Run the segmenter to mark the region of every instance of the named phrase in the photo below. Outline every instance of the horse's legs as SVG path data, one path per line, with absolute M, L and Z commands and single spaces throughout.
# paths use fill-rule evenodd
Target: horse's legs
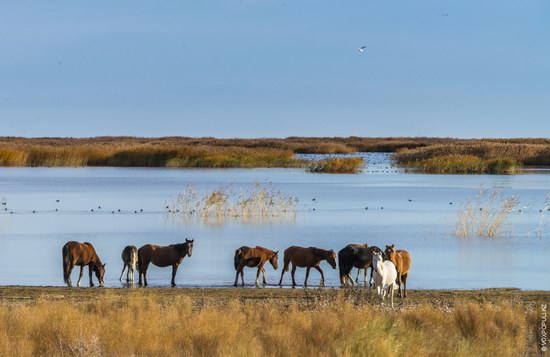
M 359 278 L 361 269 L 359 267 L 357 270 L 357 273 L 355 281 L 358 285 L 359 283 Z
M 279 286 L 283 286 L 282 285 L 283 278 L 285 271 L 288 271 L 288 265 L 285 264 L 285 265 L 282 270 L 280 279 L 279 284 Z
M 396 281 L 398 285 L 398 297 L 402 297 L 401 284 L 401 274 L 398 272 Z
M 89 270 L 89 275 L 90 287 L 93 287 L 94 286 L 93 281 L 93 271 L 92 264 L 90 264 L 89 266 L 88 264 Z
M 256 277 L 255 284 L 256 288 L 257 287 L 259 286 L 259 282 L 258 282 L 262 267 L 260 266 L 258 266 Z
M 370 268 L 371 270 L 369 284 L 372 289 L 374 286 L 374 281 L 373 277 L 374 269 L 372 265 Z M 365 274 L 366 276 L 366 272 L 365 270 Z
M 322 269 L 318 266 L 314 266 L 314 267 L 321 275 L 321 279 L 320 286 L 324 286 L 325 285 L 324 280 L 324 275 Z M 352 285 L 353 287 L 353 283 L 352 281 Z
M 364 286 L 367 287 L 367 280 L 368 270 L 368 266 L 366 266 L 364 270 Z
M 127 266 L 128 265 L 124 262 L 122 271 L 120 276 L 119 281 L 122 281 L 122 277 L 125 270 Z
M 346 276 L 347 280 L 351 283 L 352 289 L 354 286 L 354 282 L 352 277 L 350 273 L 351 273 L 351 269 L 350 272 L 348 272 Z
M 80 287 L 81 281 L 83 274 L 83 272 L 84 266 L 80 266 L 80 269 L 79 278 L 77 282 L 77 287 Z
M 265 287 L 266 283 L 266 274 L 265 269 L 266 268 L 262 267 L 263 280 L 263 284 Z
M 392 310 L 394 307 L 393 299 L 394 295 L 394 284 L 391 284 L 389 288 L 390 299 Z
M 307 282 L 309 275 L 311 267 L 306 267 L 306 274 L 304 284 L 304 288 L 308 287 L 307 286 Z
M 139 279 L 139 285 L 142 286 L 142 277 L 143 275 L 143 280 L 144 286 L 148 286 L 147 281 L 146 275 L 149 263 L 150 262 L 145 263 L 144 261 L 139 269 L 138 268 L 140 276 Z
M 406 273 L 402 275 L 401 279 L 403 283 L 404 290 L 402 291 L 404 292 L 403 296 L 406 297 L 407 297 L 407 281 L 408 273 Z
M 67 270 L 67 285 L 70 287 L 72 287 L 71 274 L 74 267 L 75 266 L 71 263 L 70 263 Z
M 174 264 L 173 266 L 172 264 L 172 273 L 171 286 L 174 287 L 176 286 L 175 282 L 175 278 L 177 271 L 178 268 L 178 264 Z
M 239 274 L 240 273 L 242 272 L 242 268 L 240 263 L 236 270 L 236 275 L 235 279 L 234 286 L 237 287 Z M 243 280 L 243 287 L 244 285 L 244 277 L 242 278 Z
M 295 272 L 297 268 L 297 266 L 293 264 L 292 267 L 291 273 L 292 279 L 292 287 L 294 288 L 296 286 L 295 277 Z
M 130 264 L 127 269 L 127 282 L 131 282 L 133 285 L 134 279 L 134 267 Z

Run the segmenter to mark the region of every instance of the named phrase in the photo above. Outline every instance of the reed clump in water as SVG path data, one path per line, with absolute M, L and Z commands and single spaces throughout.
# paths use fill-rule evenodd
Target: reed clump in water
M 180 212 L 185 215 L 192 214 L 207 219 L 214 218 L 229 217 L 238 218 L 242 220 L 267 220 L 284 217 L 294 217 L 296 213 L 296 208 L 299 200 L 295 197 L 286 195 L 270 184 L 261 184 L 257 183 L 251 188 L 238 191 L 232 186 L 223 186 L 213 190 L 201 194 L 190 185 L 186 188 L 185 192 L 179 195 L 176 201 L 172 206 L 171 210 Z
M 335 157 L 314 162 L 310 164 L 309 171 L 319 173 L 351 174 L 359 173 L 363 170 L 364 166 L 364 162 L 363 158 L 357 157 L 347 157 L 343 158 Z
M 462 206 L 457 214 L 455 232 L 456 236 L 464 238 L 472 237 L 493 238 L 505 235 L 505 224 L 510 215 L 519 204 L 519 198 L 514 195 L 508 197 L 504 197 L 499 190 L 488 191 L 482 189 L 474 200 L 468 199 Z
M 535 342 L 529 342 L 529 334 L 536 334 L 536 312 L 506 303 L 493 304 L 466 302 L 446 310 L 427 304 L 397 311 L 370 305 L 357 306 L 347 300 L 336 300 L 329 304 L 312 303 L 306 308 L 290 299 L 283 305 L 267 300 L 243 302 L 236 299 L 225 299 L 222 305 L 203 300 L 200 304 L 187 297 L 164 298 L 161 293 L 144 295 L 137 293 L 122 299 L 108 295 L 89 301 L 48 300 L 42 299 L 32 303 L 0 304 L 0 350 L 4 355 L 21 356 L 160 356 L 177 355 L 200 356 L 305 356 L 309 355 L 330 356 L 391 356 L 414 355 L 460 356 L 525 355 L 536 352 Z

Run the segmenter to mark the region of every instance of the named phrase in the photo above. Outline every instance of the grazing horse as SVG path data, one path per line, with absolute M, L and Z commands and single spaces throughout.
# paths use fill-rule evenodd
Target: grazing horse
M 138 251 L 136 247 L 132 245 L 128 245 L 130 246 L 126 246 L 122 252 L 121 256 L 123 263 L 123 268 L 120 276 L 119 281 L 121 281 L 125 269 L 127 269 L 127 273 L 126 280 L 128 282 L 134 283 L 134 271 L 137 265 L 137 261 L 138 257 L 137 251 Z
M 72 285 L 70 274 L 75 266 L 80 266 L 80 272 L 77 286 L 79 288 L 83 274 L 83 270 L 85 266 L 89 266 L 89 271 L 90 287 L 94 286 L 92 278 L 92 271 L 95 273 L 101 287 L 105 286 L 104 285 L 105 264 L 102 263 L 93 246 L 87 242 L 81 243 L 74 241 L 69 241 L 62 247 L 63 267 L 64 281 L 70 288 Z
M 146 275 L 149 264 L 152 263 L 159 267 L 163 267 L 172 266 L 172 271 L 171 286 L 175 287 L 175 277 L 178 268 L 185 256 L 191 257 L 192 253 L 194 240 L 185 239 L 185 243 L 169 245 L 170 246 L 161 246 L 149 244 L 142 246 L 138 251 L 139 286 L 142 286 L 142 277 L 143 275 L 144 286 L 148 286 Z
M 412 260 L 408 252 L 404 250 L 396 250 L 394 243 L 390 246 L 386 245 L 385 251 L 387 259 L 393 262 L 397 270 L 398 297 L 406 297 L 407 295 L 406 291 L 407 285 L 407 281 L 408 273 L 412 264 Z M 402 296 L 401 289 L 401 283 L 404 287 L 403 294 Z
M 276 271 L 278 267 L 278 251 L 273 251 L 260 246 L 253 248 L 245 246 L 242 246 L 235 251 L 234 260 L 234 265 L 236 272 L 236 276 L 234 286 L 237 286 L 239 274 L 241 274 L 242 287 L 244 284 L 244 273 L 243 271 L 245 266 L 258 268 L 256 278 L 255 285 L 259 286 L 258 280 L 261 271 L 263 274 L 263 285 L 266 285 L 266 278 L 264 266 L 268 260 Z
M 382 252 L 374 252 L 373 255 L 374 279 L 375 286 L 378 294 L 382 300 L 382 305 L 384 302 L 385 296 L 389 294 L 392 309 L 394 306 L 393 301 L 394 291 L 397 286 L 396 282 L 397 276 L 397 271 L 395 265 L 389 260 L 384 261 Z
M 292 262 L 292 269 L 291 273 L 292 277 L 292 287 L 296 287 L 295 278 L 295 272 L 297 267 L 306 267 L 306 275 L 304 283 L 304 287 L 307 287 L 307 282 L 309 275 L 310 269 L 313 268 L 320 272 L 321 276 L 320 286 L 324 286 L 324 274 L 320 267 L 320 262 L 325 260 L 330 264 L 333 269 L 336 269 L 336 253 L 332 250 L 326 250 L 314 247 L 304 248 L 306 247 L 292 246 L 285 250 L 284 255 L 284 268 L 283 268 L 279 284 L 281 287 L 284 273 L 288 271 L 289 265 Z
M 341 286 L 346 286 L 350 282 L 353 288 L 354 283 L 350 274 L 353 267 L 358 268 L 357 277 L 357 284 L 360 270 L 364 268 L 364 284 L 367 285 L 367 272 L 368 268 L 371 268 L 371 282 L 373 278 L 372 261 L 372 256 L 373 252 L 382 252 L 378 247 L 374 246 L 370 247 L 366 244 L 349 244 L 338 252 L 338 261 L 340 273 Z

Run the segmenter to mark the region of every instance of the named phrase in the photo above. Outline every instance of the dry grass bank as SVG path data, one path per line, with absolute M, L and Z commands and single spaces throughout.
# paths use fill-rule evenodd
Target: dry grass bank
M 118 356 L 183 355 L 203 356 L 232 355 L 261 356 L 315 355 L 328 356 L 384 356 L 419 355 L 456 356 L 524 355 L 536 352 L 537 306 L 550 295 L 543 292 L 521 292 L 514 290 L 465 292 L 411 291 L 411 299 L 394 310 L 383 308 L 368 293 L 358 290 L 222 289 L 104 289 L 21 288 L 0 288 L 0 351 L 6 356 L 47 355 L 93 356 L 108 355 Z

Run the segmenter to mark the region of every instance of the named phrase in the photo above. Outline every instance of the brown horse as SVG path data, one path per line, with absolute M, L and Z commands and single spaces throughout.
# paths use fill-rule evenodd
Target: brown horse
M 234 265 L 236 272 L 236 276 L 234 286 L 237 286 L 238 277 L 240 273 L 241 275 L 242 286 L 244 286 L 244 273 L 243 271 L 245 266 L 258 268 L 256 278 L 255 285 L 259 286 L 258 280 L 261 271 L 263 274 L 263 285 L 266 285 L 266 279 L 264 265 L 268 260 L 276 271 L 278 267 L 278 251 L 273 251 L 260 246 L 254 248 L 243 246 L 235 251 L 234 260 Z
M 398 285 L 398 297 L 406 297 L 407 295 L 406 290 L 408 273 L 412 264 L 412 260 L 408 252 L 404 250 L 396 250 L 394 243 L 390 246 L 386 245 L 385 253 L 388 260 L 389 260 L 395 265 L 397 272 L 397 277 L 396 281 Z M 403 294 L 402 296 L 401 289 L 401 283 L 404 287 Z
M 101 287 L 105 286 L 104 285 L 105 264 L 102 263 L 93 246 L 87 242 L 81 243 L 74 241 L 69 241 L 62 247 L 63 267 L 64 281 L 70 288 L 72 285 L 70 274 L 75 266 L 80 266 L 80 272 L 77 284 L 79 288 L 83 274 L 83 270 L 85 266 L 89 266 L 89 271 L 90 287 L 94 286 L 92 279 L 92 271 L 94 271 Z
M 304 248 L 306 247 L 292 246 L 285 250 L 284 255 L 284 268 L 283 268 L 279 284 L 281 287 L 284 273 L 288 271 L 289 265 L 292 262 L 292 269 L 291 273 L 292 279 L 292 287 L 296 287 L 295 278 L 295 272 L 297 267 L 306 268 L 306 275 L 304 285 L 304 287 L 307 287 L 307 282 L 309 275 L 310 269 L 313 268 L 320 272 L 321 276 L 320 286 L 324 286 L 324 274 L 320 267 L 320 262 L 325 260 L 330 264 L 333 269 L 336 269 L 336 253 L 332 250 L 326 250 L 314 247 Z
M 161 246 L 149 244 L 142 246 L 138 251 L 139 286 L 142 286 L 142 275 L 144 282 L 144 286 L 148 286 L 146 275 L 149 264 L 152 263 L 159 267 L 163 267 L 172 266 L 172 273 L 171 286 L 175 287 L 175 277 L 178 268 L 185 256 L 191 257 L 192 253 L 194 240 L 190 240 L 186 239 L 185 243 L 177 244 L 166 246 Z
M 121 256 L 123 263 L 123 268 L 120 276 L 119 281 L 121 281 L 125 269 L 127 269 L 127 273 L 126 280 L 128 282 L 134 283 L 134 271 L 136 267 L 137 263 L 137 249 L 134 245 L 126 246 L 122 252 Z

